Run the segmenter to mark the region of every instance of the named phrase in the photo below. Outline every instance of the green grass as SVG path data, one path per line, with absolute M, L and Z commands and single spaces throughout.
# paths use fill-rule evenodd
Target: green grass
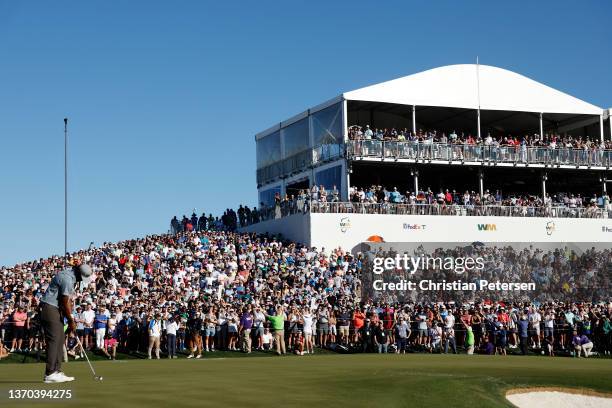
M 66 373 L 77 377 L 75 383 L 48 385 L 41 383 L 43 364 L 0 364 L 0 406 L 64 406 L 115 407 L 250 406 L 284 407 L 313 405 L 363 407 L 486 407 L 511 406 L 504 398 L 506 390 L 519 387 L 553 386 L 590 389 L 612 393 L 612 362 L 608 359 L 582 359 L 508 356 L 427 355 L 421 354 L 393 355 L 360 354 L 354 355 L 332 354 L 282 357 L 206 358 L 199 360 L 142 360 L 94 361 L 95 369 L 105 379 L 101 383 L 93 381 L 86 362 L 70 362 L 63 367 Z M 73 401 L 56 402 L 9 401 L 7 389 L 40 389 L 59 388 L 73 390 Z

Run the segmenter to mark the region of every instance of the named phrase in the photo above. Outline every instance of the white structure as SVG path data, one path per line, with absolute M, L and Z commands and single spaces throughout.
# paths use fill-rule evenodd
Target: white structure
M 483 193 L 486 189 L 533 194 L 542 197 L 549 193 L 584 191 L 592 195 L 605 191 L 606 180 L 611 180 L 612 152 L 600 150 L 600 141 L 611 140 L 612 129 L 611 112 L 508 70 L 485 65 L 466 64 L 441 67 L 347 92 L 280 123 L 256 135 L 258 202 L 271 207 L 276 195 L 293 195 L 302 190 L 321 184 L 329 191 L 335 186 L 340 192 L 340 201 L 348 201 L 350 186 L 378 185 L 397 186 L 402 191 L 417 191 L 441 180 L 450 188 L 472 189 Z M 351 248 L 372 236 L 380 236 L 386 241 L 444 241 L 463 242 L 473 240 L 511 242 L 524 240 L 593 241 L 612 242 L 612 226 L 607 219 L 560 219 L 533 218 L 344 214 L 318 214 L 294 215 L 249 226 L 248 231 L 279 233 L 290 239 L 316 246 Z M 348 139 L 349 127 L 353 126 L 404 129 L 416 135 L 420 129 L 481 135 L 529 135 L 540 138 L 548 134 L 588 138 L 597 150 L 575 149 L 558 146 L 556 150 L 547 147 L 488 150 L 483 145 L 471 146 L 444 144 L 415 147 L 406 142 L 374 140 L 352 141 Z M 496 225 L 495 229 L 478 230 L 478 225 Z M 428 225 L 422 229 L 409 227 L 413 225 Z
M 342 199 L 346 199 L 350 182 L 350 164 L 344 157 L 348 126 L 358 124 L 375 124 L 382 128 L 408 128 L 415 134 L 418 128 L 446 130 L 462 129 L 475 135 L 496 132 L 502 134 L 544 134 L 549 133 L 578 135 L 603 140 L 605 135 L 604 120 L 609 120 L 609 111 L 603 109 L 516 73 L 500 68 L 485 65 L 464 64 L 441 67 L 347 92 L 284 121 L 256 135 L 257 157 L 257 180 L 260 203 L 271 204 L 275 194 L 295 194 L 300 189 L 322 184 L 329 188 L 335 185 L 341 192 Z M 585 168 L 598 167 L 585 162 Z M 576 168 L 571 162 L 568 168 Z

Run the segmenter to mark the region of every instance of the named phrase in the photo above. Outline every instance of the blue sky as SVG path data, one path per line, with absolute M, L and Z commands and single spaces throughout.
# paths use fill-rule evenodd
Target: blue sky
M 0 1 L 0 266 L 63 252 L 63 117 L 70 117 L 70 210 L 69 249 L 74 250 L 95 243 L 131 238 L 167 231 L 170 216 L 198 210 L 217 214 L 240 203 L 256 204 L 254 134 L 307 108 L 349 90 L 442 65 L 473 62 L 478 54 L 481 62 L 513 70 L 603 107 L 612 106 L 610 5 L 607 1 L 575 2 L 566 1 L 518 2 L 299 1 L 229 2 L 187 1 Z

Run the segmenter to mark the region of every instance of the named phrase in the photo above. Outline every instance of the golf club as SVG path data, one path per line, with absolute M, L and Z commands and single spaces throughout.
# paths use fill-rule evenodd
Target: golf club
M 93 367 L 81 342 L 78 336 L 76 336 L 77 342 L 79 345 L 84 354 L 88 364 L 90 368 L 93 375 L 94 380 L 98 381 L 102 381 L 103 379 L 103 377 L 101 376 L 97 376 Z

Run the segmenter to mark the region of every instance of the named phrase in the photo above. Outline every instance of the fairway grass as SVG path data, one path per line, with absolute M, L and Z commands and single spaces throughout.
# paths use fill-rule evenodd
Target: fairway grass
M 524 387 L 555 387 L 586 388 L 605 393 L 612 393 L 612 361 L 608 359 L 589 359 L 448 355 L 380 355 L 372 354 L 338 355 L 333 354 L 260 358 L 256 357 L 203 359 L 94 361 L 97 374 L 104 377 L 104 382 L 95 382 L 86 363 L 69 363 L 64 366 L 65 373 L 78 377 L 74 383 L 52 385 L 42 384 L 43 364 L 0 364 L 0 407 L 11 406 L 22 407 L 41 406 L 133 407 L 232 406 L 249 407 L 254 406 L 293 407 L 297 406 L 378 407 L 483 407 L 512 406 L 504 397 L 507 390 Z M 55 389 L 72 389 L 73 400 L 35 402 L 8 400 L 8 389 Z

